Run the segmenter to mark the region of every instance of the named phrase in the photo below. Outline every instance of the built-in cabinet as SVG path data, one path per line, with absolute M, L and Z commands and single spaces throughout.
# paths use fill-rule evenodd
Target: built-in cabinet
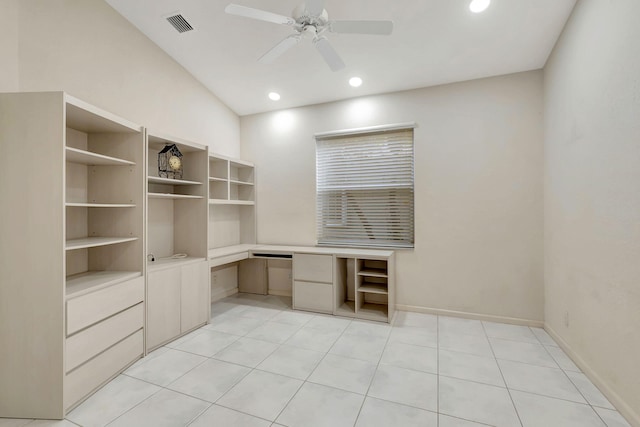
M 206 323 L 209 317 L 209 279 L 207 255 L 208 180 L 208 147 L 151 131 L 147 131 L 147 242 L 146 246 L 147 260 L 147 330 L 146 347 L 148 351 Z M 182 179 L 159 177 L 158 155 L 166 146 L 175 145 L 182 155 Z
M 333 255 L 293 253 L 293 308 L 296 309 L 333 314 L 333 295 L 334 291 L 333 280 Z
M 208 265 L 207 261 L 196 261 L 176 266 L 166 266 L 149 271 L 147 281 L 147 349 L 151 350 L 207 322 L 209 314 Z
M 1 169 L 2 199 L 0 206 L 0 269 L 3 279 L 0 288 L 0 312 L 2 363 L 0 370 L 0 417 L 62 418 L 68 410 L 143 355 L 144 321 L 144 158 L 144 132 L 142 127 L 59 92 L 40 93 L 0 94 L 0 143 L 5 161 Z

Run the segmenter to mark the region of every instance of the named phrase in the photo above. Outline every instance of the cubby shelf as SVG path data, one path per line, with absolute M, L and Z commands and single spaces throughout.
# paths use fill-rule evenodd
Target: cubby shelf
M 176 179 L 164 178 L 153 176 L 148 176 L 148 182 L 157 184 L 176 185 L 184 186 L 193 185 L 202 185 L 202 182 Z
M 68 202 L 64 204 L 67 207 L 91 208 L 132 208 L 137 206 L 134 204 L 124 204 L 102 203 L 82 203 Z
M 382 294 L 387 295 L 388 293 L 388 289 L 386 284 L 377 284 L 367 283 L 358 287 L 357 290 L 359 292 Z
M 72 250 L 95 247 L 105 246 L 123 243 L 137 240 L 137 237 L 89 237 L 85 238 L 68 240 L 66 241 L 65 248 L 67 251 Z
M 359 277 L 360 276 L 372 277 L 387 278 L 388 276 L 386 269 L 364 269 L 358 272 Z
M 161 199 L 201 199 L 204 197 L 200 196 L 192 195 L 187 195 L 171 193 L 148 193 L 148 197 L 150 198 Z
M 255 205 L 254 201 L 237 200 L 219 199 L 209 199 L 209 204 L 230 205 Z
M 71 147 L 65 147 L 66 156 L 66 160 L 70 162 L 88 165 L 111 166 L 120 166 L 135 165 L 135 162 L 96 153 Z
M 242 181 L 234 180 L 229 180 L 230 184 L 240 185 L 253 186 L 254 184 L 255 183 Z

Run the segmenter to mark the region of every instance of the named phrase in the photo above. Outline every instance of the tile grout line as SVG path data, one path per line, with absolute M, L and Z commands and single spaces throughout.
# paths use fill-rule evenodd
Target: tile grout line
M 519 421 L 521 426 L 522 427 L 523 425 L 519 412 L 516 406 L 505 378 L 499 363 L 492 345 L 488 335 L 483 321 L 481 324 L 488 342 L 499 370 L 502 378 L 505 384 L 507 392 L 512 403 L 514 410 Z

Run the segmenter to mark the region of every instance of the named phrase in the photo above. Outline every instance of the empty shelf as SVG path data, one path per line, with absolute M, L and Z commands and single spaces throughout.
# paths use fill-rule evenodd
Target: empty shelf
M 150 198 L 165 199 L 200 199 L 204 198 L 202 196 L 188 195 L 169 193 L 148 193 L 148 197 Z
M 96 203 L 65 203 L 65 207 L 75 207 L 98 208 L 127 208 L 136 207 L 136 204 L 116 204 Z
M 164 178 L 152 176 L 148 176 L 148 182 L 156 184 L 177 185 L 202 185 L 202 182 L 193 181 L 178 179 Z
M 374 269 L 368 268 L 370 269 L 363 269 L 357 273 L 361 276 L 378 277 L 384 278 L 388 277 L 387 270 L 385 269 Z
M 130 161 L 91 152 L 70 147 L 65 147 L 66 151 L 66 160 L 75 163 L 90 165 L 121 165 L 135 165 L 135 163 Z
M 134 241 L 138 239 L 137 237 L 91 237 L 87 238 L 67 240 L 65 250 L 71 250 L 103 246 L 117 244 L 127 242 Z
M 360 292 L 372 293 L 379 294 L 388 294 L 388 290 L 387 286 L 388 285 L 367 283 L 362 285 L 356 289 Z

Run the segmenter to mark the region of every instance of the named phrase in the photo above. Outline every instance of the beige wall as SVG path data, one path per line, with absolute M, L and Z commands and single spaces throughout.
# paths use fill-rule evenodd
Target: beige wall
M 19 12 L 18 3 L 19 0 L 0 0 L 0 92 L 13 92 L 18 91 L 19 84 L 18 73 L 18 16 Z
M 401 305 L 450 310 L 543 321 L 542 248 L 542 73 L 538 71 L 423 89 L 243 117 L 241 121 L 242 157 L 256 163 L 258 242 L 315 245 L 315 142 L 312 135 L 317 132 L 404 122 L 416 122 L 415 138 L 416 250 L 399 251 L 397 258 L 397 302 Z
M 19 2 L 19 18 L 18 23 L 19 41 L 17 49 L 18 63 L 9 56 L 8 66 L 19 69 L 19 88 L 10 86 L 11 78 L 0 74 L 0 88 L 24 91 L 50 91 L 63 90 L 74 96 L 157 131 L 209 145 L 213 151 L 232 156 L 239 155 L 239 118 L 172 59 L 102 0 L 8 0 L 14 5 Z M 3 9 L 1 14 L 3 23 L 5 19 Z
M 545 70 L 544 76 L 545 128 L 545 318 L 548 326 L 564 340 L 582 365 L 608 393 L 618 408 L 640 427 L 640 281 L 640 26 L 638 22 L 640 7 L 638 0 L 581 0 L 578 4 Z

